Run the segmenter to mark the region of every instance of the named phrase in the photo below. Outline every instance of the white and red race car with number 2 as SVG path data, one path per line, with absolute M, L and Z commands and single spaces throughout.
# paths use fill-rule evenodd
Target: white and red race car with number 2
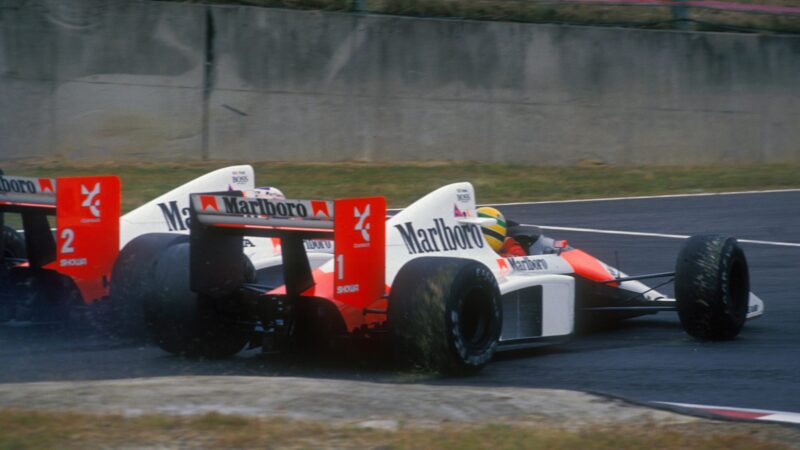
M 103 326 L 123 335 L 137 334 L 144 331 L 142 298 L 133 296 L 127 289 L 140 281 L 132 278 L 124 247 L 140 235 L 149 235 L 148 241 L 165 245 L 170 242 L 185 241 L 189 232 L 189 196 L 192 192 L 243 190 L 264 198 L 275 197 L 273 188 L 255 188 L 253 167 L 241 164 L 213 171 L 172 190 L 120 217 L 121 189 L 120 180 L 115 176 L 86 176 L 51 178 L 22 177 L 5 175 L 0 170 L 0 323 L 9 321 L 62 323 L 76 311 L 112 319 Z M 243 241 L 243 252 L 260 268 L 281 263 L 278 239 L 251 238 Z M 330 258 L 333 243 L 324 241 L 306 242 L 311 265 L 321 265 Z M 17 227 L 6 226 L 3 219 L 10 214 L 18 214 Z M 138 247 L 138 257 L 142 257 L 143 248 Z M 111 273 L 114 267 L 123 275 Z M 157 252 L 160 248 L 156 245 L 150 251 Z

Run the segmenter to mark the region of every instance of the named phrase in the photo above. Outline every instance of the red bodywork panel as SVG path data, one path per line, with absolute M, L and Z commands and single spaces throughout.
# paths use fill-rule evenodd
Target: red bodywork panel
M 560 253 L 561 257 L 568 262 L 573 269 L 575 274 L 593 281 L 602 282 L 613 280 L 614 276 L 610 273 L 602 263 L 592 256 L 578 249 L 570 249 Z
M 18 267 L 34 265 L 58 272 L 70 277 L 77 285 L 85 302 L 90 303 L 107 295 L 111 271 L 119 251 L 120 182 L 117 176 L 99 176 L 65 177 L 56 179 L 3 176 L 3 188 L 0 192 L 0 210 L 23 214 L 23 223 L 26 216 L 32 221 L 25 225 L 26 231 L 33 234 L 25 237 L 36 243 L 36 257 Z M 42 215 L 55 215 L 55 250 L 48 236 L 37 237 L 38 233 L 49 233 L 52 222 Z M 38 240 L 47 237 L 47 242 Z
M 378 296 L 372 298 L 369 303 L 362 306 L 358 306 L 341 301 L 334 296 L 334 273 L 315 270 L 313 274 L 315 285 L 303 292 L 300 296 L 326 299 L 336 307 L 344 321 L 348 331 L 352 332 L 365 326 L 377 325 L 385 321 L 386 317 L 385 313 L 365 312 L 365 310 L 386 310 L 388 303 L 386 296 L 390 286 L 384 286 L 384 291 Z M 286 288 L 282 286 L 268 292 L 264 295 L 286 295 Z
M 349 331 L 353 331 L 365 325 L 376 324 L 385 321 L 385 315 L 364 310 L 385 310 L 387 306 L 386 294 L 388 290 L 385 281 L 385 230 L 386 202 L 383 197 L 363 198 L 336 200 L 334 204 L 334 272 L 324 272 L 318 269 L 312 273 L 315 285 L 303 292 L 301 296 L 327 299 L 337 307 Z M 285 295 L 286 289 L 282 286 L 267 293 L 267 295 Z
M 335 261 L 334 296 L 336 300 L 358 308 L 364 308 L 385 294 L 385 227 L 386 203 L 383 197 L 338 200 L 335 203 L 334 241 Z
M 57 182 L 56 202 L 57 234 L 57 259 L 47 267 L 71 277 L 77 285 L 86 303 L 91 303 L 107 295 L 111 271 L 119 251 L 120 182 L 117 176 L 95 176 L 93 177 L 79 177 L 59 178 Z

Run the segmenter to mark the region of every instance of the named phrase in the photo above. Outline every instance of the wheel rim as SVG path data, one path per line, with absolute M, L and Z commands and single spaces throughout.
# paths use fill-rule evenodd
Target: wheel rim
M 460 321 L 459 326 L 459 331 L 467 348 L 471 350 L 483 348 L 488 342 L 491 336 L 491 326 L 490 326 L 493 310 L 491 294 L 477 288 L 469 291 L 462 302 L 459 314 Z
M 749 288 L 747 279 L 748 273 L 746 264 L 742 258 L 734 258 L 728 274 L 731 303 L 730 306 L 731 312 L 738 316 L 746 317 L 746 312 L 749 299 Z

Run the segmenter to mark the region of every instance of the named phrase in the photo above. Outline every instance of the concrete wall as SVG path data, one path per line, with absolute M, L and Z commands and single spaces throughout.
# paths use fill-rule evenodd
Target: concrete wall
M 165 159 L 198 158 L 201 144 L 201 120 L 205 47 L 205 10 L 170 3 L 92 0 L 0 0 L 0 159 L 41 156 L 62 156 L 70 158 L 154 158 Z
M 622 164 L 685 164 L 800 161 L 800 37 L 658 31 L 408 18 L 111 0 L 0 0 L 0 159 L 57 154 L 71 158 L 243 159 L 248 160 L 380 160 L 460 159 L 555 164 L 569 164 L 586 159 Z

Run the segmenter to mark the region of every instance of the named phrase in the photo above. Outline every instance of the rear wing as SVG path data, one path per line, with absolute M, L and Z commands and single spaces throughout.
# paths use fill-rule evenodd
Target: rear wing
M 227 295 L 245 282 L 242 267 L 242 236 L 278 237 L 281 241 L 284 281 L 287 295 L 295 297 L 315 285 L 303 240 L 308 239 L 329 239 L 334 241 L 334 297 L 341 302 L 361 308 L 385 294 L 385 226 L 386 204 L 384 197 L 341 199 L 333 201 L 254 198 L 249 192 L 234 192 L 195 194 L 190 195 L 191 219 L 190 227 L 191 263 L 191 289 L 196 292 L 219 296 Z
M 45 268 L 55 270 L 71 277 L 75 280 L 85 300 L 95 300 L 107 295 L 110 272 L 119 250 L 120 182 L 116 176 L 97 176 L 46 178 L 34 178 L 3 175 L 0 171 L 0 224 L 3 224 L 3 213 L 19 213 L 22 218 L 28 263 L 31 268 Z M 51 227 L 48 216 L 55 216 L 55 231 Z M 0 250 L 5 245 L 0 238 Z

